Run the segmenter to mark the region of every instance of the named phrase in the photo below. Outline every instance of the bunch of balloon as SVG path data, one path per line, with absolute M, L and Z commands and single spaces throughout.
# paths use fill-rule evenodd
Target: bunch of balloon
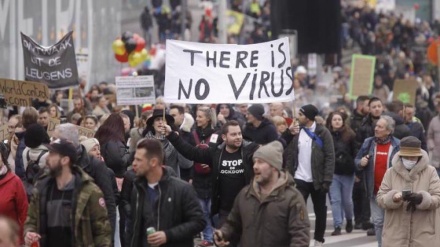
M 127 31 L 122 34 L 121 38 L 115 40 L 112 45 L 112 49 L 115 55 L 116 60 L 122 63 L 128 62 L 130 67 L 135 67 L 140 64 L 148 58 L 148 53 L 145 47 L 146 43 L 144 39 L 137 34 L 132 33 Z
M 154 57 L 156 53 L 157 49 L 158 48 L 154 45 L 153 44 L 148 52 L 148 55 L 146 59 L 146 60 L 143 61 L 142 68 L 145 69 L 149 69 L 151 65 L 152 60 Z

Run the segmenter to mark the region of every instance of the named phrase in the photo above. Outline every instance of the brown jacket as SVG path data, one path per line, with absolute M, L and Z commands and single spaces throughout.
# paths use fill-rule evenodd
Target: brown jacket
M 410 172 L 403 165 L 398 152 L 392 160 L 393 167 L 387 170 L 377 195 L 377 201 L 380 207 L 385 208 L 385 215 L 382 238 L 382 247 L 407 246 L 415 247 L 430 246 L 438 246 L 440 242 L 440 236 L 439 232 L 440 226 L 440 210 L 438 209 L 440 205 L 440 181 L 435 168 L 429 165 L 429 159 L 426 152 L 422 150 L 423 156 Z M 400 192 L 405 189 L 410 189 L 414 192 L 421 193 L 423 197 L 421 204 L 417 205 L 415 212 L 412 213 L 406 209 L 408 203 L 403 201 L 395 203 L 392 198 L 396 192 Z
M 226 222 L 221 229 L 226 240 L 229 239 L 232 233 L 237 233 L 241 234 L 241 246 L 246 247 L 308 247 L 310 239 L 310 224 L 306 206 L 303 198 L 300 192 L 295 188 L 295 184 L 292 176 L 288 173 L 281 172 L 281 174 L 277 184 L 271 193 L 261 201 L 261 199 L 256 181 L 242 189 L 236 198 L 231 212 Z

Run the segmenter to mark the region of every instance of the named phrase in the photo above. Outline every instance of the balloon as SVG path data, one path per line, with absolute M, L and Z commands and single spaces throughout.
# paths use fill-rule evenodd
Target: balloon
M 119 55 L 115 54 L 115 56 L 116 60 L 122 63 L 127 62 L 128 60 L 128 53 L 124 53 L 123 55 Z
M 126 51 L 124 44 L 124 42 L 122 40 L 118 39 L 114 41 L 112 45 L 112 49 L 115 54 L 119 55 L 123 55 Z
M 150 50 L 149 53 L 151 56 L 155 56 L 157 49 L 155 45 L 153 45 Z
M 143 61 L 145 61 L 148 57 L 148 52 L 145 48 L 141 50 L 140 53 L 142 58 L 140 59 Z
M 136 40 L 137 44 L 136 45 L 135 51 L 140 51 L 145 48 L 145 42 L 144 38 L 138 37 L 140 38 Z
M 135 40 L 133 39 L 135 38 L 131 38 L 126 41 L 125 42 L 125 48 L 130 55 L 134 50 L 135 50 L 137 45 Z
M 413 6 L 414 9 L 417 10 L 421 7 L 420 6 L 418 3 L 415 3 Z
M 128 60 L 129 64 L 131 67 L 135 67 L 142 62 L 142 57 L 140 53 L 138 52 L 134 52 L 132 53 L 128 56 Z
M 128 39 L 133 38 L 133 33 L 129 31 L 127 31 L 123 33 L 121 39 L 124 43 L 128 40 Z
M 145 69 L 146 69 L 150 68 L 151 64 L 151 60 L 147 60 L 143 62 L 143 66 L 141 66 Z
M 137 40 L 141 38 L 137 33 L 134 33 L 133 36 L 134 39 Z

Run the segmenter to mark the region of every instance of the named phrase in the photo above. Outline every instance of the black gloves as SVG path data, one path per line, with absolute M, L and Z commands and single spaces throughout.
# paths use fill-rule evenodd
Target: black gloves
M 322 185 L 322 190 L 324 193 L 328 193 L 330 188 L 331 182 L 323 182 Z
M 413 213 L 416 209 L 416 205 L 418 205 L 422 202 L 423 198 L 422 194 L 418 193 L 411 193 L 403 197 L 403 200 L 408 202 L 408 204 L 406 210 L 409 211 L 411 210 Z

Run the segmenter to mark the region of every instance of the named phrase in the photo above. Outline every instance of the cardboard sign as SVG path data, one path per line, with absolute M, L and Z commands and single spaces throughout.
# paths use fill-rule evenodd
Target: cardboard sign
M 399 100 L 403 102 L 404 103 L 410 103 L 414 105 L 415 105 L 416 101 L 416 91 L 418 87 L 418 85 L 417 81 L 413 80 L 396 80 L 394 84 L 393 93 L 393 101 L 395 100 Z
M 3 124 L 0 128 L 0 141 L 7 140 L 9 139 L 8 125 L 7 124 Z
M 5 100 L 8 105 L 19 106 L 31 106 L 32 104 L 31 100 L 36 98 L 44 100 L 48 99 L 50 95 L 47 85 L 43 83 L 31 82 L 27 81 L 13 80 L 0 78 L 0 94 L 3 94 Z
M 49 121 L 48 125 L 47 132 L 50 137 L 52 137 L 53 133 L 54 129 L 55 131 L 56 126 L 60 125 L 60 120 L 55 118 L 50 118 Z
M 38 44 L 34 40 L 22 33 L 21 36 L 23 51 L 25 75 L 25 79 L 29 81 L 44 82 L 51 89 L 58 89 L 71 87 L 79 85 L 77 64 L 76 62 L 74 44 L 72 34 L 74 32 L 70 31 L 57 43 L 51 46 L 45 47 Z
M 116 100 L 118 106 L 129 105 L 139 105 L 147 103 L 155 103 L 155 98 L 154 77 L 150 75 L 151 76 L 129 76 L 117 77 L 115 78 L 116 86 Z
M 364 55 L 354 54 L 353 56 L 352 63 L 350 79 L 350 89 L 349 94 L 352 99 L 356 99 L 359 95 L 367 95 L 371 94 L 373 85 L 375 64 L 376 58 L 373 56 L 368 56 Z
M 95 134 L 95 131 L 90 129 L 79 126 L 77 126 L 79 134 L 79 136 L 85 136 L 89 138 L 93 138 Z
M 164 100 L 168 103 L 257 103 L 284 102 L 293 100 L 294 96 L 292 83 L 293 79 L 290 57 L 289 38 L 282 38 L 269 42 L 247 45 L 197 43 L 173 40 L 167 40 L 166 73 L 164 91 Z

